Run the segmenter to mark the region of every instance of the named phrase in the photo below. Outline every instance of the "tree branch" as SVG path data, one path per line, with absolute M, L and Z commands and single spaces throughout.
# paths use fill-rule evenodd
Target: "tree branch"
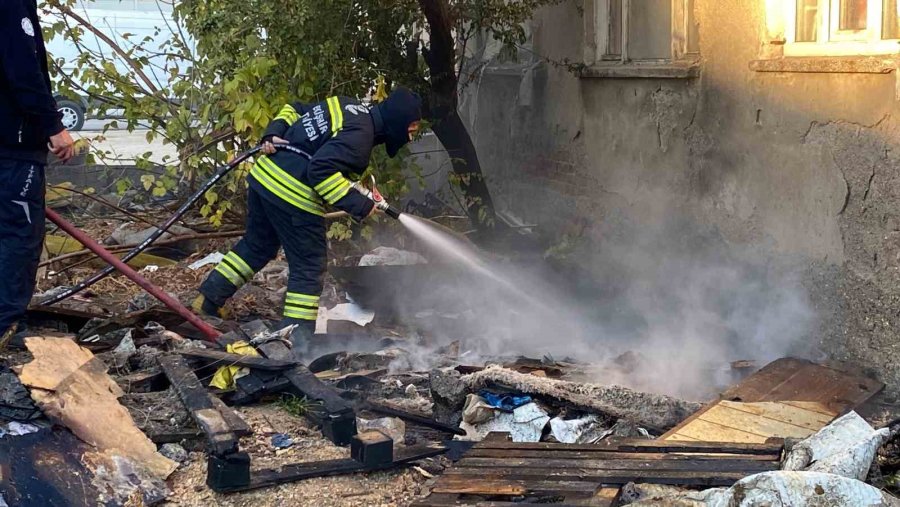
M 139 64 L 135 61 L 112 39 L 79 15 L 73 12 L 69 7 L 61 5 L 57 2 L 53 2 L 63 14 L 73 19 L 86 29 L 93 33 L 97 37 L 103 41 L 124 60 L 125 60 L 138 76 L 140 76 L 149 90 L 151 90 L 154 94 L 159 92 L 159 90 L 140 68 Z

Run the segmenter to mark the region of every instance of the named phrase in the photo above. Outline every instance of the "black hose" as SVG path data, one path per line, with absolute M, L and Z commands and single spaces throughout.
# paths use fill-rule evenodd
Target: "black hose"
M 261 150 L 261 146 L 257 146 L 240 154 L 222 167 L 179 207 L 173 215 L 152 234 L 142 242 L 123 256 L 122 261 L 126 263 L 139 255 L 164 234 L 169 228 L 183 217 L 187 212 L 200 198 L 233 169 Z M 67 289 L 63 292 L 39 302 L 41 306 L 55 304 L 76 294 L 98 282 L 116 270 L 113 266 L 109 265 L 78 284 Z M 310 155 L 301 149 L 285 144 L 275 144 L 276 149 L 283 149 L 305 157 L 309 160 Z

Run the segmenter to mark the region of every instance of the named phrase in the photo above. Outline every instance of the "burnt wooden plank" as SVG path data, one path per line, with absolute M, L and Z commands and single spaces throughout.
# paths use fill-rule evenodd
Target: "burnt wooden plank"
M 581 460 L 585 459 L 598 460 L 621 459 L 670 460 L 743 460 L 780 461 L 780 454 L 760 455 L 715 454 L 717 455 L 668 453 L 636 453 L 601 451 L 553 450 L 507 449 L 474 448 L 466 452 L 465 457 L 500 458 L 532 458 Z
M 314 402 L 313 408 L 307 412 L 306 416 L 317 425 L 321 426 L 323 435 L 337 445 L 348 445 L 356 431 L 356 422 L 354 408 L 349 401 L 342 398 L 337 390 L 321 381 L 305 366 L 299 363 L 291 368 L 279 373 L 289 381 L 293 389 L 299 394 Z M 262 344 L 258 347 L 267 358 L 282 361 L 294 361 L 294 356 L 284 343 L 277 341 Z
M 406 465 L 422 459 L 439 455 L 447 451 L 445 447 L 434 447 L 418 446 L 404 449 L 397 452 L 392 462 L 367 467 L 358 461 L 351 459 L 343 459 L 285 465 L 277 469 L 253 470 L 249 484 L 229 489 L 223 491 L 231 492 L 244 491 L 277 485 L 315 477 L 331 476 L 390 469 Z
M 696 442 L 649 440 L 621 439 L 609 439 L 609 446 L 624 452 L 652 452 L 705 453 L 744 454 L 780 454 L 783 449 L 783 440 L 768 443 L 740 443 L 718 442 Z
M 798 401 L 819 402 L 830 406 L 839 401 L 839 406 L 833 406 L 836 415 L 847 409 L 859 405 L 885 387 L 882 383 L 870 378 L 837 370 L 805 360 L 784 357 L 769 364 L 740 383 L 722 393 L 721 398 L 749 402 L 774 401 Z
M 551 468 L 556 469 L 593 470 L 620 470 L 645 471 L 649 473 L 653 471 L 738 472 L 754 473 L 778 470 L 781 464 L 773 461 L 741 460 L 640 460 L 633 459 L 625 460 L 577 460 L 534 458 L 480 458 L 467 456 L 455 464 L 453 468 L 493 468 L 512 467 L 546 469 Z
M 586 481 L 573 481 L 521 480 L 490 476 L 475 477 L 467 476 L 445 475 L 440 478 L 431 490 L 435 493 L 447 493 L 487 495 L 520 496 L 550 494 L 570 497 L 574 493 L 579 493 L 584 497 L 593 496 L 600 487 L 598 483 Z
M 399 418 L 422 426 L 457 435 L 466 435 L 465 431 L 456 426 L 447 425 L 439 422 L 431 418 L 390 407 L 384 405 L 367 402 L 359 408 L 383 415 Z
M 296 361 L 286 361 L 273 359 L 257 356 L 251 356 L 229 353 L 221 351 L 208 349 L 189 349 L 180 351 L 179 354 L 188 357 L 214 363 L 221 363 L 220 366 L 238 366 L 267 371 L 281 371 L 292 368 L 298 364 Z
M 181 443 L 187 440 L 200 440 L 205 436 L 203 432 L 198 429 L 188 428 L 189 429 L 167 430 L 144 430 L 150 440 L 159 445 L 167 443 Z
M 165 390 L 169 386 L 169 381 L 161 371 L 144 371 L 134 373 L 124 376 L 118 377 L 115 379 L 117 383 L 124 391 L 129 393 L 136 392 L 145 392 Z
M 482 441 L 475 445 L 475 449 L 547 450 L 559 451 L 563 450 L 589 452 L 619 452 L 632 453 L 637 452 L 660 453 L 672 452 L 685 453 L 711 453 L 749 455 L 780 455 L 783 448 L 783 443 L 742 444 L 723 442 L 691 442 L 648 440 L 619 439 L 599 444 L 564 444 L 545 442 L 519 443 L 500 441 Z
M 620 486 L 630 482 L 649 483 L 682 486 L 710 487 L 729 486 L 752 474 L 739 472 L 705 472 L 663 470 L 643 471 L 639 470 L 561 469 L 509 467 L 505 468 L 459 468 L 455 466 L 447 469 L 438 481 L 436 485 L 455 476 L 457 482 L 462 483 L 493 479 L 499 477 L 508 478 L 524 485 L 537 481 L 552 482 L 553 479 L 572 480 L 606 486 Z M 449 490 L 441 490 L 445 492 L 454 492 Z
M 233 432 L 239 437 L 249 436 L 249 435 L 253 434 L 253 430 L 245 420 L 232 408 L 227 405 L 219 398 L 215 396 L 209 396 L 215 406 L 219 411 Z
M 238 447 L 238 439 L 225 419 L 217 408 L 211 397 L 192 370 L 188 366 L 184 358 L 178 355 L 159 356 L 158 361 L 180 399 L 187 409 L 198 426 L 205 433 L 211 454 L 220 455 L 236 452 Z
M 524 504 L 521 502 L 490 500 L 485 500 L 482 496 L 478 496 L 450 493 L 432 493 L 426 498 L 418 501 L 411 504 L 411 507 L 444 507 L 461 506 L 484 507 L 520 507 Z M 583 498 L 581 501 L 573 500 L 571 503 L 567 501 L 548 503 L 554 507 L 582 507 L 586 505 L 600 507 L 604 507 L 610 505 L 610 503 L 587 503 Z
M 281 373 L 300 391 L 309 399 L 319 402 L 328 413 L 335 413 L 345 411 L 353 412 L 353 408 L 348 401 L 342 398 L 337 390 L 319 380 L 308 368 L 301 364 L 296 364 L 291 369 L 285 370 Z M 292 361 L 293 357 L 289 349 L 282 342 L 268 342 L 258 347 L 269 358 L 284 361 Z

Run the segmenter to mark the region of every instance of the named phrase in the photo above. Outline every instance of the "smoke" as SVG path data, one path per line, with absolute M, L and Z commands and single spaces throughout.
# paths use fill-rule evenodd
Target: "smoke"
M 734 381 L 731 361 L 754 360 L 760 366 L 781 356 L 805 354 L 815 318 L 796 268 L 755 252 L 734 249 L 713 230 L 704 230 L 688 220 L 668 216 L 652 228 L 635 226 L 611 239 L 585 243 L 564 263 L 505 260 L 484 261 L 473 250 L 419 221 L 410 231 L 420 238 L 435 260 L 422 293 L 396 301 L 402 320 L 443 343 L 459 339 L 465 362 L 472 364 L 491 358 L 519 355 L 567 359 L 591 365 L 586 380 L 695 399 L 706 399 Z

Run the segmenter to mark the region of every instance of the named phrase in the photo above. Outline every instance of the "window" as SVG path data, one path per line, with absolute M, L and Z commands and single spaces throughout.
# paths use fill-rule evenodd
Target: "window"
M 695 60 L 699 52 L 699 30 L 694 18 L 694 0 L 592 0 L 593 12 L 586 12 L 586 63 L 596 65 L 637 64 L 665 64 Z
M 786 42 L 784 56 L 857 55 L 890 54 L 900 52 L 900 2 L 896 0 L 784 0 L 785 31 Z

